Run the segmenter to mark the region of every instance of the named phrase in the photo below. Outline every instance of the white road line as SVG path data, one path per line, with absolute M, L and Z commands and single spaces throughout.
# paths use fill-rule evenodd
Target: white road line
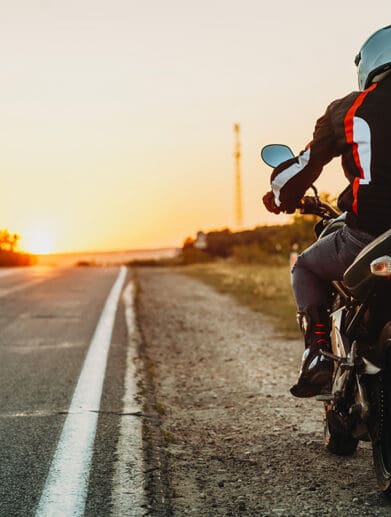
M 113 503 L 112 515 L 116 517 L 121 516 L 133 517 L 143 515 L 145 512 L 144 473 L 142 434 L 142 419 L 129 413 L 141 412 L 142 408 L 137 401 L 136 367 L 137 355 L 137 346 L 140 339 L 135 321 L 134 298 L 134 285 L 131 281 L 124 291 L 123 296 L 128 334 L 128 344 L 125 380 L 125 392 L 123 398 L 123 413 L 128 414 L 121 417 L 120 432 L 117 448 L 117 458 L 113 479 L 112 503 Z
M 98 416 L 108 354 L 118 303 L 127 272 L 126 267 L 121 267 L 117 278 L 108 297 L 90 345 L 72 400 L 55 453 L 51 465 L 38 507 L 36 516 L 83 516 L 86 501 L 92 456 Z

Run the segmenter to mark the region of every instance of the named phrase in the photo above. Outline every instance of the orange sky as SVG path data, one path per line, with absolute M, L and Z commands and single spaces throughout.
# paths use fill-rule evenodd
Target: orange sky
M 58 251 L 124 249 L 181 245 L 184 238 L 198 230 L 234 226 L 233 123 L 238 121 L 242 126 L 244 224 L 249 227 L 282 220 L 266 213 L 259 201 L 268 186 L 268 169 L 260 163 L 259 150 L 265 143 L 284 142 L 299 151 L 311 138 L 314 122 L 330 101 L 357 87 L 353 59 L 362 42 L 373 30 L 390 23 L 390 3 L 384 0 L 357 7 L 356 1 L 318 3 L 304 0 L 284 4 L 251 0 L 151 0 L 144 2 L 132 0 L 16 0 L 2 6 L 0 22 L 1 81 L 0 116 L 2 187 L 3 194 L 0 206 L 0 226 L 23 235 L 22 246 L 32 251 Z M 327 169 L 319 183 L 321 189 L 336 192 L 345 185 L 338 162 Z

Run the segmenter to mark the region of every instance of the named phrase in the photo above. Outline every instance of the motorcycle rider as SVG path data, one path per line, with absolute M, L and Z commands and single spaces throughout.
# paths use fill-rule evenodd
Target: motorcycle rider
M 344 173 L 349 182 L 348 186 L 339 196 L 338 205 L 341 210 L 347 212 L 346 224 L 339 230 L 317 241 L 300 255 L 292 270 L 292 285 L 298 311 L 298 321 L 304 335 L 305 345 L 300 374 L 297 382 L 290 390 L 295 397 L 310 397 L 320 393 L 327 388 L 332 376 L 333 362 L 321 354 L 319 350 L 330 350 L 328 299 L 331 280 L 342 280 L 344 272 L 362 248 L 377 236 L 391 227 L 391 24 L 377 31 L 366 40 L 355 60 L 358 73 L 359 90 L 331 103 L 322 117 L 317 121 L 311 143 L 296 157 L 284 162 L 274 169 L 271 178 L 271 190 L 262 198 L 266 208 L 273 213 L 294 212 L 305 192 L 321 173 L 323 167 L 334 157 L 341 156 Z

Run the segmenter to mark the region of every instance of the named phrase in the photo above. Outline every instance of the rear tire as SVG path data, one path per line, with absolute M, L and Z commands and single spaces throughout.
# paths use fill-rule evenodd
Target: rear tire
M 385 496 L 391 497 L 391 376 L 390 372 L 384 372 L 377 375 L 373 379 L 371 393 L 372 397 L 371 426 L 371 434 L 374 466 L 379 487 Z

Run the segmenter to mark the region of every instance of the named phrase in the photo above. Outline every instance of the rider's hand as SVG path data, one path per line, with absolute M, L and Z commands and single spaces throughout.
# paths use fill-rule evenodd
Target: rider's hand
M 283 211 L 288 214 L 292 214 L 296 211 L 297 207 L 296 205 L 292 206 L 286 207 L 286 209 L 285 207 Z
M 280 208 L 276 206 L 275 201 L 274 195 L 272 191 L 268 191 L 263 197 L 263 202 L 265 206 L 268 211 L 273 213 L 278 214 L 281 212 Z

